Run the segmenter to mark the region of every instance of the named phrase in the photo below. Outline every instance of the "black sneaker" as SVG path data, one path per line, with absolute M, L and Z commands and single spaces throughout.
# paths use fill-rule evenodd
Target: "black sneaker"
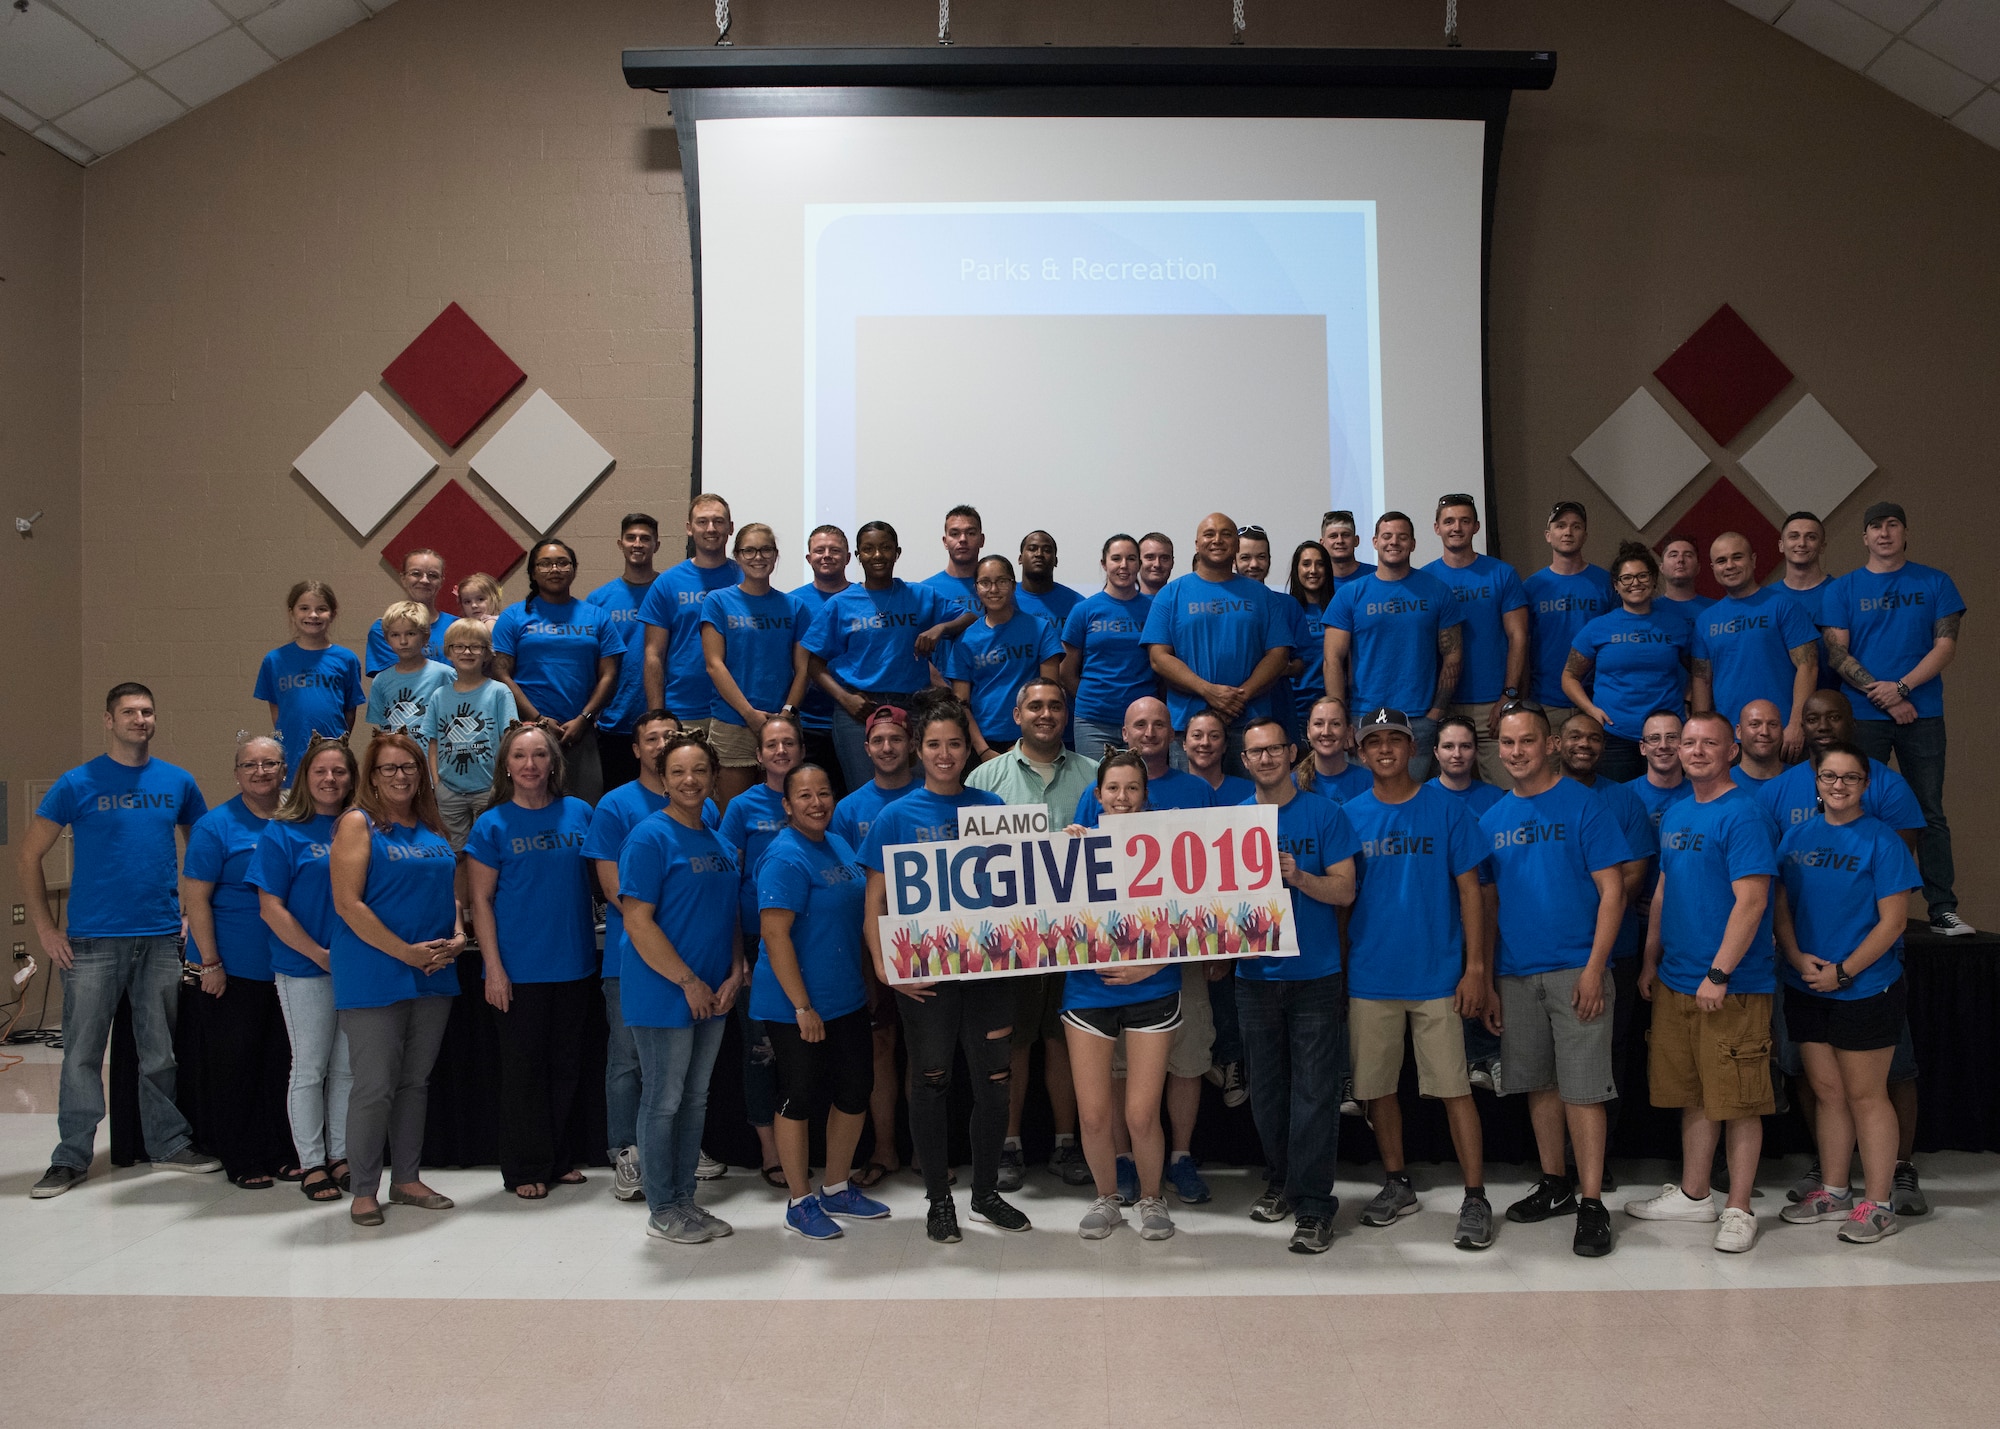
M 1947 910 L 1933 915 L 1929 921 L 1930 930 L 1935 934 L 1947 937 L 1959 937 L 1975 935 L 1977 929 L 1965 922 L 1955 911 Z
M 1249 1213 L 1252 1220 L 1264 1223 L 1276 1223 L 1292 1216 L 1292 1206 L 1280 1187 L 1268 1185 L 1265 1191 L 1252 1206 Z
M 1506 1218 L 1515 1223 L 1537 1223 L 1554 1217 L 1575 1214 L 1579 1205 L 1573 1183 L 1566 1177 L 1555 1177 L 1544 1174 L 1531 1193 L 1507 1207 Z
M 998 1189 L 1005 1191 L 1018 1191 L 1025 1181 L 1025 1159 L 1021 1148 L 1018 1143 L 1002 1146 L 997 1182 Z
M 929 1202 L 926 1224 L 926 1235 L 931 1242 L 942 1244 L 958 1244 L 962 1239 L 954 1203 L 950 1196 Z
M 1891 1208 L 1896 1217 L 1915 1217 L 1927 1214 L 1930 1208 L 1921 1186 L 1916 1168 L 1909 1161 L 1898 1161 L 1894 1168 L 1891 1203 Z
M 1073 1142 L 1057 1145 L 1052 1153 L 1048 1165 L 1049 1171 L 1060 1178 L 1066 1186 L 1085 1186 L 1093 1184 L 1093 1177 L 1082 1149 Z
M 1329 1249 L 1335 1236 L 1332 1217 L 1304 1216 L 1297 1219 L 1294 1232 L 1288 1244 L 1288 1251 L 1299 1254 L 1320 1254 Z
M 60 1195 L 86 1179 L 87 1171 L 63 1165 L 52 1164 L 43 1175 L 31 1188 L 29 1194 L 33 1199 L 49 1199 Z
M 1600 1199 L 1585 1199 L 1576 1201 L 1577 1224 L 1573 1240 L 1573 1251 L 1577 1256 L 1594 1258 L 1609 1255 L 1613 1243 L 1608 1210 Z
M 1001 1229 L 1012 1232 L 1024 1232 L 1031 1229 L 1031 1223 L 1028 1217 L 1001 1197 L 996 1191 L 973 1196 L 969 1207 L 974 1219 L 992 1224 Z

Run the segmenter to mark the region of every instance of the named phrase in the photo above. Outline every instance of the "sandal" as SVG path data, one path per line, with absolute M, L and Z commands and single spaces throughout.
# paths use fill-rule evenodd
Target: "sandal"
M 526 1201 L 534 1201 L 545 1199 L 549 1194 L 546 1186 L 539 1183 L 522 1183 L 512 1188 L 517 1198 Z
M 588 1180 L 587 1176 L 580 1170 L 572 1169 L 556 1179 L 556 1184 L 567 1185 L 575 1185 L 586 1184 Z
M 279 1181 L 287 1183 L 301 1183 L 309 1173 L 309 1168 L 294 1165 L 283 1168 L 276 1174 Z
M 891 1169 L 876 1161 L 871 1161 L 858 1172 L 853 1174 L 850 1178 L 853 1184 L 862 1189 L 872 1188 L 888 1175 L 892 1173 Z
M 786 1179 L 782 1165 L 764 1166 L 760 1173 L 766 1184 L 772 1188 L 789 1191 L 789 1184 Z
M 300 1188 L 307 1199 L 316 1202 L 326 1202 L 340 1200 L 342 1191 L 332 1178 L 326 1166 L 319 1166 L 304 1170 L 300 1180 Z
M 267 1173 L 254 1173 L 240 1178 L 232 1176 L 228 1178 L 232 1184 L 242 1189 L 272 1189 L 276 1183 L 275 1178 Z
M 343 1157 L 329 1164 L 326 1168 L 340 1190 L 344 1193 L 351 1193 L 351 1174 L 348 1159 Z

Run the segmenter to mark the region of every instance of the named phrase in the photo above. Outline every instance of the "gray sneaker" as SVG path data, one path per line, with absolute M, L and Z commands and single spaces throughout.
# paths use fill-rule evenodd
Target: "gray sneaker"
M 684 1206 L 670 1206 L 648 1219 L 647 1236 L 681 1244 L 702 1244 L 713 1238 L 705 1225 Z
M 1381 1189 L 1362 1211 L 1361 1220 L 1364 1225 L 1382 1227 L 1393 1224 L 1398 1218 L 1416 1213 L 1419 1209 L 1418 1199 L 1413 1189 L 1407 1182 L 1395 1179 L 1386 1179 Z
M 1278 1186 L 1267 1186 L 1266 1190 L 1253 1205 L 1249 1213 L 1251 1219 L 1265 1223 L 1275 1223 L 1291 1218 L 1293 1214 L 1293 1205 Z
M 1812 1224 L 1822 1221 L 1847 1219 L 1856 1206 L 1852 1195 L 1836 1198 L 1822 1186 L 1814 1189 L 1800 1200 L 1783 1208 L 1779 1215 L 1784 1222 L 1794 1224 Z
M 644 1193 L 643 1177 L 636 1147 L 627 1147 L 613 1154 L 614 1176 L 613 1195 L 623 1201 L 633 1201 L 642 1198 Z
M 1078 1232 L 1080 1237 L 1087 1240 L 1099 1240 L 1109 1237 L 1115 1229 L 1125 1223 L 1120 1202 L 1115 1195 L 1096 1197 L 1079 1223 Z
M 720 1179 L 726 1175 L 728 1169 L 726 1164 L 703 1151 L 699 1151 L 696 1173 L 697 1180 L 704 1181 Z
M 1482 1196 L 1468 1195 L 1463 1201 L 1457 1220 L 1453 1241 L 1455 1247 L 1464 1250 L 1482 1250 L 1490 1246 L 1494 1239 L 1494 1218 L 1492 1208 L 1488 1200 Z
M 215 1172 L 221 1170 L 222 1164 L 218 1158 L 195 1151 L 191 1145 L 170 1156 L 154 1159 L 149 1163 L 155 1168 L 195 1174 Z
M 29 1194 L 33 1199 L 47 1199 L 61 1195 L 87 1178 L 87 1171 L 53 1163 L 43 1175 L 31 1188 Z
M 683 1203 L 680 1209 L 687 1214 L 708 1233 L 710 1238 L 717 1239 L 733 1235 L 733 1227 L 728 1223 L 694 1202 Z
M 1175 1228 L 1163 1199 L 1159 1197 L 1143 1197 L 1137 1202 L 1136 1211 L 1140 1223 L 1139 1234 L 1142 1239 L 1152 1241 L 1168 1239 L 1174 1235 Z
M 1786 1191 L 1787 1202 L 1798 1203 L 1822 1188 L 1823 1183 L 1820 1163 L 1816 1156 L 1804 1174 Z
M 1002 1145 L 997 1178 L 997 1189 L 1002 1192 L 1020 1191 L 1025 1179 L 1025 1159 L 1018 1141 L 1011 1141 Z
M 1057 1175 L 1067 1186 L 1084 1186 L 1092 1184 L 1093 1178 L 1086 1158 L 1080 1146 L 1073 1141 L 1055 1146 L 1047 1166 L 1051 1173 Z
M 1915 1217 L 1927 1214 L 1930 1208 L 1920 1183 L 1916 1169 L 1912 1163 L 1903 1160 L 1895 1165 L 1890 1207 L 1896 1217 Z
M 1855 1204 L 1846 1222 L 1837 1233 L 1837 1238 L 1843 1242 L 1859 1244 L 1875 1243 L 1900 1231 L 1900 1223 L 1895 1213 L 1887 1206 L 1863 1200 Z

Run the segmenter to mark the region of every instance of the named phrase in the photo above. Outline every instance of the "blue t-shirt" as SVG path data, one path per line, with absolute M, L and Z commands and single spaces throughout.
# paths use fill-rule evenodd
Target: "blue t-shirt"
M 1177 963 L 1130 984 L 1112 984 L 1100 973 L 1088 970 L 1066 972 L 1061 1009 L 1122 1007 L 1162 998 L 1178 991 L 1182 984 L 1181 967 Z M 1080 809 L 1075 821 L 1087 828 L 1098 828 L 1102 812 L 1092 789 L 1092 806 L 1086 819 Z M 1206 976 L 1198 968 L 1193 975 Z M 1148 801 L 1147 812 L 1155 807 Z
M 1620 607 L 1607 572 L 1597 565 L 1587 565 L 1579 574 L 1564 576 L 1545 566 L 1522 581 L 1530 612 L 1530 660 L 1533 698 L 1546 706 L 1567 707 L 1571 704 L 1560 682 L 1576 635 L 1595 617 Z
M 1656 598 L 1657 603 L 1664 604 L 1670 609 L 1681 613 L 1692 625 L 1699 616 L 1710 607 L 1718 602 L 1706 596 L 1698 594 L 1683 600 L 1661 593 Z
M 272 821 L 264 827 L 247 875 L 252 886 L 279 899 L 309 937 L 321 948 L 329 948 L 338 919 L 332 906 L 329 859 L 336 816 L 316 815 L 302 822 Z M 327 971 L 290 947 L 266 927 L 268 952 L 273 972 L 300 978 L 327 976 Z
M 595 807 L 583 849 L 586 860 L 618 862 L 630 832 L 647 817 L 667 807 L 668 801 L 664 794 L 654 794 L 637 779 L 606 792 Z M 616 900 L 606 902 L 604 912 L 605 926 L 601 969 L 604 977 L 619 978 L 626 941 L 622 911 Z
M 1657 605 L 1645 615 L 1636 615 L 1622 608 L 1588 622 L 1575 638 L 1573 650 L 1596 663 L 1588 684 L 1594 701 L 1607 715 L 1607 733 L 1637 742 L 1646 718 L 1657 709 L 1683 713 L 1689 675 L 1686 663 L 1692 634 L 1679 613 L 1663 610 Z
M 865 879 L 850 844 L 833 833 L 815 841 L 787 827 L 769 844 L 757 876 L 757 909 L 788 909 L 795 914 L 789 934 L 811 1005 L 825 1021 L 857 1011 L 866 1004 L 862 931 Z M 761 956 L 753 973 L 749 1011 L 752 1019 L 793 1023 L 796 1012 L 767 956 Z
M 451 937 L 456 923 L 455 854 L 445 837 L 420 824 L 412 827 L 394 824 L 385 832 L 369 822 L 370 860 L 362 900 L 393 934 L 412 944 Z M 454 965 L 430 975 L 373 947 L 354 933 L 344 920 L 337 918 L 329 948 L 336 1009 L 387 1006 L 415 998 L 457 995 L 461 988 Z
M 1899 681 L 1934 648 L 1934 622 L 1967 609 L 1951 577 L 1940 570 L 1908 560 L 1896 572 L 1876 575 L 1864 566 L 1835 579 L 1824 594 L 1819 617 L 1823 626 L 1847 630 L 1849 651 L 1877 680 Z M 1914 687 L 1909 698 L 1919 718 L 1943 716 L 1943 688 L 1941 676 Z M 1851 701 L 1856 719 L 1885 720 L 1890 717 L 1857 692 Z
M 1019 739 L 1021 731 L 1012 714 L 1020 686 L 1039 671 L 1042 661 L 1062 658 L 1062 642 L 1057 632 L 1046 620 L 1016 610 L 1002 625 L 994 626 L 983 616 L 940 650 L 940 668 L 947 679 L 967 681 L 969 688 L 968 704 L 983 736 L 989 740 L 1009 741 Z
M 135 768 L 101 755 L 61 775 L 37 807 L 36 815 L 73 830 L 73 870 L 67 910 L 67 933 L 71 938 L 171 936 L 179 932 L 181 921 L 175 827 L 194 825 L 209 811 L 198 785 L 188 772 L 155 757 Z
M 759 934 L 757 879 L 765 851 L 787 824 L 781 793 L 762 782 L 731 798 L 723 813 L 719 836 L 734 855 L 742 876 L 739 894 L 739 916 L 746 952 L 754 952 Z
M 1141 634 L 1144 645 L 1166 645 L 1199 679 L 1226 686 L 1243 686 L 1270 649 L 1292 647 L 1293 639 L 1289 621 L 1261 585 L 1238 575 L 1217 583 L 1190 573 L 1170 581 L 1155 597 Z M 1168 685 L 1165 694 L 1173 727 L 1179 732 L 1205 702 L 1196 696 Z M 1272 692 L 1268 689 L 1248 704 L 1236 724 L 1274 713 Z
M 865 869 L 882 872 L 884 847 L 924 842 L 955 840 L 958 836 L 958 811 L 964 807 L 999 806 L 1005 802 L 993 793 L 966 786 L 955 795 L 941 796 L 918 784 L 910 793 L 886 806 L 877 816 L 856 856 Z
M 1427 782 L 1437 785 L 1439 789 L 1459 799 L 1467 805 L 1475 819 L 1479 819 L 1506 795 L 1508 791 L 1474 778 L 1464 790 L 1455 790 L 1444 784 L 1440 775 Z
M 838 836 L 852 848 L 858 850 L 863 846 L 875 820 L 883 808 L 922 787 L 922 778 L 913 775 L 907 782 L 897 788 L 885 788 L 873 779 L 838 801 L 828 832 Z
M 806 608 L 791 596 L 775 590 L 761 596 L 749 595 L 739 586 L 714 591 L 701 606 L 700 626 L 715 628 L 723 637 L 725 666 L 752 707 L 770 714 L 785 705 L 793 674 L 793 648 L 805 633 L 810 618 Z M 717 694 L 708 710 L 712 716 L 729 724 L 744 725 L 744 719 Z
M 619 637 L 623 649 L 618 680 L 612 699 L 599 714 L 597 728 L 614 733 L 634 733 L 638 716 L 645 712 L 644 665 L 645 626 L 638 614 L 653 582 L 635 584 L 619 576 L 595 589 L 585 599 L 604 611 Z
M 1343 804 L 1363 794 L 1370 793 L 1374 786 L 1373 772 L 1350 760 L 1338 774 L 1330 776 L 1313 771 L 1312 790 L 1338 803 Z
M 1599 897 L 1592 875 L 1637 857 L 1605 799 L 1571 778 L 1559 778 L 1551 788 L 1532 798 L 1509 792 L 1479 817 L 1479 829 L 1488 854 L 1498 892 L 1497 974 L 1521 976 L 1586 966 L 1594 944 Z M 1619 786 L 1601 783 L 1600 790 Z
M 1082 593 L 1058 582 L 1048 592 L 1038 593 L 1030 591 L 1023 585 L 1016 585 L 1015 602 L 1020 611 L 1046 621 L 1060 636 L 1066 628 L 1070 615 L 1085 599 Z
M 348 733 L 350 713 L 368 702 L 363 690 L 361 663 L 347 648 L 335 645 L 322 650 L 306 650 L 292 642 L 268 652 L 262 660 L 253 693 L 254 698 L 277 704 L 277 730 L 285 751 L 287 782 L 294 774 L 314 733 L 334 738 Z
M 473 796 L 491 790 L 498 744 L 508 724 L 518 719 L 518 708 L 512 692 L 503 682 L 487 679 L 472 691 L 462 693 L 449 684 L 432 693 L 425 719 L 425 743 L 434 753 L 440 783 L 458 794 Z
M 1213 789 L 1198 775 L 1170 769 L 1157 779 L 1148 778 L 1146 808 L 1155 811 L 1225 807 L 1223 793 Z M 1096 827 L 1103 810 L 1094 784 L 1079 796 L 1074 815 L 1074 821 L 1087 827 Z M 1254 785 L 1242 780 L 1247 789 L 1235 802 L 1241 803 L 1254 796 Z
M 1239 776 L 1224 775 L 1220 784 L 1212 790 L 1212 807 L 1235 807 L 1254 797 L 1256 788 L 1252 780 Z
M 183 869 L 186 878 L 214 884 L 210 897 L 217 948 L 199 950 L 200 955 L 212 951 L 220 958 L 228 977 L 267 982 L 272 981 L 272 960 L 269 947 L 269 930 L 262 920 L 257 889 L 247 880 L 260 835 L 270 821 L 253 814 L 240 794 L 205 814 L 190 831 Z M 202 960 L 191 947 L 189 961 Z
M 429 704 L 438 689 L 453 684 L 457 672 L 449 665 L 430 660 L 418 671 L 406 673 L 392 666 L 375 676 L 368 696 L 366 718 L 371 725 L 387 731 L 403 732 L 422 743 L 427 737 Z
M 1922 884 L 1912 856 L 1894 831 L 1879 820 L 1865 815 L 1838 827 L 1818 816 L 1786 833 L 1779 849 L 1779 876 L 1790 908 L 1796 942 L 1801 952 L 1827 962 L 1842 963 L 1874 931 L 1880 921 L 1879 900 L 1905 894 Z M 1788 959 L 1779 958 L 1781 972 L 1787 984 L 1820 997 L 1851 1001 L 1878 995 L 1893 986 L 1902 973 L 1903 940 L 1900 936 L 1882 956 L 1855 975 L 1849 988 L 1824 993 L 1810 988 Z
M 1134 700 L 1157 695 L 1158 687 L 1141 634 L 1154 599 L 1140 592 L 1124 602 L 1101 590 L 1072 608 L 1062 628 L 1062 644 L 1079 652 L 1080 670 L 1075 702 L 1076 718 L 1098 724 L 1121 728 L 1128 708 Z
M 592 870 L 584 849 L 592 822 L 592 808 L 582 799 L 567 796 L 532 811 L 511 800 L 485 811 L 475 821 L 465 844 L 467 857 L 498 873 L 493 903 L 501 960 L 509 980 L 516 983 L 558 983 L 594 976 L 598 969 L 591 900 Z
M 1912 789 L 1900 773 L 1873 757 L 1869 761 L 1869 779 L 1862 796 L 1862 813 L 1881 821 L 1896 831 L 1921 831 L 1927 822 Z M 1785 770 L 1781 775 L 1756 786 L 1755 791 L 1775 817 L 1781 833 L 1786 833 L 1813 819 L 1819 812 L 1816 772 L 1809 758 Z
M 802 727 L 808 731 L 825 732 L 831 729 L 831 716 L 835 707 L 832 700 L 817 683 L 809 679 L 799 712 Z M 809 582 L 788 593 L 802 606 L 804 617 L 795 637 L 802 642 L 806 632 L 831 595 Z
M 536 596 L 532 612 L 525 601 L 504 610 L 491 630 L 494 652 L 515 659 L 514 682 L 540 715 L 564 724 L 580 715 L 597 685 L 600 658 L 623 659 L 623 636 L 603 608 L 575 599 L 557 604 Z
M 735 860 L 716 834 L 706 829 L 689 829 L 665 812 L 644 819 L 631 833 L 619 858 L 620 896 L 653 906 L 656 924 L 691 971 L 713 990 L 730 975 L 736 933 L 739 875 Z M 647 963 L 627 936 L 621 970 L 621 1011 L 627 1026 L 688 1027 L 694 1023 L 684 992 Z
M 1822 618 L 1824 602 L 1833 585 L 1833 580 L 1829 576 L 1815 586 L 1802 591 L 1785 585 L 1782 579 L 1774 583 L 1773 588 L 1784 589 L 1806 614 L 1815 628 L 1816 638 L 1820 629 L 1829 623 Z M 1833 671 L 1828 661 L 1825 642 L 1820 638 L 1818 654 L 1818 672 L 1816 689 L 1844 689 L 1844 682 Z
M 640 607 L 639 619 L 644 625 L 662 628 L 668 632 L 664 666 L 663 706 L 688 721 L 706 718 L 716 698 L 714 688 L 707 674 L 699 624 L 703 606 L 710 593 L 741 584 L 742 568 L 732 559 L 713 567 L 697 566 L 691 558 L 673 566 L 654 581 Z
M 1447 792 L 1421 784 L 1414 797 L 1399 804 L 1384 804 L 1371 790 L 1341 806 L 1361 844 L 1356 866 L 1357 892 L 1349 923 L 1348 981 L 1350 996 L 1371 1000 L 1428 1000 L 1453 995 L 1464 972 L 1464 936 L 1456 876 L 1477 870 L 1486 856 L 1479 825 L 1468 806 Z
M 1778 707 L 1783 722 L 1790 724 L 1795 668 L 1789 651 L 1817 640 L 1818 634 L 1810 615 L 1781 584 L 1759 590 L 1749 596 L 1710 603 L 1696 615 L 1691 657 L 1711 662 L 1713 705 L 1716 711 L 1735 724 L 1744 705 L 1756 699 L 1768 699 Z
M 1331 602 L 1324 606 L 1308 602 L 1302 603 L 1290 596 L 1284 596 L 1296 608 L 1292 613 L 1297 641 L 1293 654 L 1304 664 L 1301 673 L 1292 679 L 1293 703 L 1298 733 L 1302 735 L 1313 704 L 1324 696 L 1324 634 Z
M 1288 885 L 1298 955 L 1290 957 L 1249 957 L 1236 959 L 1236 976 L 1264 981 L 1304 981 L 1329 976 L 1342 970 L 1338 909 Z M 1291 853 L 1302 872 L 1321 876 L 1344 860 L 1356 857 L 1361 845 L 1354 828 L 1339 805 L 1310 791 L 1298 790 L 1290 800 L 1277 808 L 1279 853 Z M 1243 807 L 1258 802 L 1254 793 L 1243 801 Z
M 929 686 L 929 659 L 915 653 L 916 638 L 928 629 L 955 618 L 961 610 L 930 587 L 894 580 L 887 589 L 873 590 L 858 582 L 828 600 L 815 617 L 803 641 L 810 654 L 819 656 L 839 683 L 856 692 L 914 693 Z
M 1382 707 L 1402 710 L 1415 717 L 1425 713 L 1435 700 L 1440 659 L 1438 643 L 1439 631 L 1461 625 L 1465 616 L 1452 590 L 1422 570 L 1412 570 L 1402 581 L 1385 581 L 1378 574 L 1341 585 L 1327 614 L 1326 626 L 1351 633 L 1349 700 L 1356 719 L 1366 711 Z
M 1731 781 L 1739 787 L 1755 793 L 1774 780 L 1756 776 L 1752 774 L 1739 763 L 1730 770 Z
M 365 658 L 362 664 L 366 674 L 371 677 L 396 664 L 399 658 L 387 639 L 381 620 L 377 619 L 371 626 L 365 644 Z M 444 648 L 445 635 L 455 618 L 441 611 L 435 615 L 423 651 L 429 660 L 449 663 Z
M 1671 988 L 1690 996 L 1698 991 L 1721 945 L 1735 901 L 1732 880 L 1777 873 L 1779 832 L 1774 819 L 1755 795 L 1734 787 L 1713 800 L 1684 799 L 1669 807 L 1659 825 L 1659 855 L 1665 882 L 1660 912 L 1662 948 L 1659 976 Z M 1728 993 L 1767 994 L 1776 990 L 1772 930 L 1772 898 L 1727 987 Z
M 1453 701 L 1460 704 L 1486 703 L 1502 699 L 1506 686 L 1508 647 L 1503 615 L 1528 607 L 1529 601 L 1524 586 L 1511 564 L 1481 553 L 1466 568 L 1453 568 L 1441 556 L 1421 569 L 1452 590 L 1463 616 L 1463 661 Z
M 962 613 L 983 614 L 984 607 L 979 600 L 976 588 L 976 575 L 962 578 L 954 576 L 947 570 L 941 570 L 921 583 L 938 595 L 945 612 L 939 620 L 948 620 Z
M 1648 860 L 1641 882 L 1642 894 L 1649 896 L 1650 890 L 1645 880 L 1655 872 L 1658 851 L 1656 819 L 1650 808 L 1628 784 L 1599 778 L 1589 788 L 1612 815 L 1630 850 L 1628 861 L 1642 859 Z M 1633 900 L 1627 900 L 1612 953 L 1613 961 L 1639 956 L 1643 950 L 1645 927 Z
M 1693 782 L 1683 777 L 1680 783 L 1665 789 L 1654 784 L 1643 774 L 1625 784 L 1646 810 L 1656 836 L 1664 812 L 1673 805 L 1693 795 Z

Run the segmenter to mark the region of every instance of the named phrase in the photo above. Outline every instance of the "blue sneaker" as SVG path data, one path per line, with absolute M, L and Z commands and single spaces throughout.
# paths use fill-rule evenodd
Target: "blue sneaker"
M 1127 1206 L 1136 1204 L 1140 1195 L 1140 1184 L 1135 1159 L 1121 1155 L 1116 1158 L 1116 1191 L 1119 1204 Z
M 810 1239 L 827 1240 L 843 1237 L 844 1232 L 826 1213 L 818 1196 L 809 1196 L 797 1204 L 788 1207 L 785 1219 L 787 1227 Z
M 1175 1158 L 1168 1163 L 1165 1173 L 1165 1180 L 1182 1203 L 1192 1205 L 1206 1202 L 1211 1199 L 1210 1189 L 1205 1180 L 1200 1174 L 1192 1156 L 1184 1155 Z
M 819 1206 L 827 1215 L 869 1220 L 888 1218 L 892 1212 L 887 1205 L 867 1196 L 850 1181 L 840 1192 L 833 1194 L 822 1193 L 815 1198 Z

